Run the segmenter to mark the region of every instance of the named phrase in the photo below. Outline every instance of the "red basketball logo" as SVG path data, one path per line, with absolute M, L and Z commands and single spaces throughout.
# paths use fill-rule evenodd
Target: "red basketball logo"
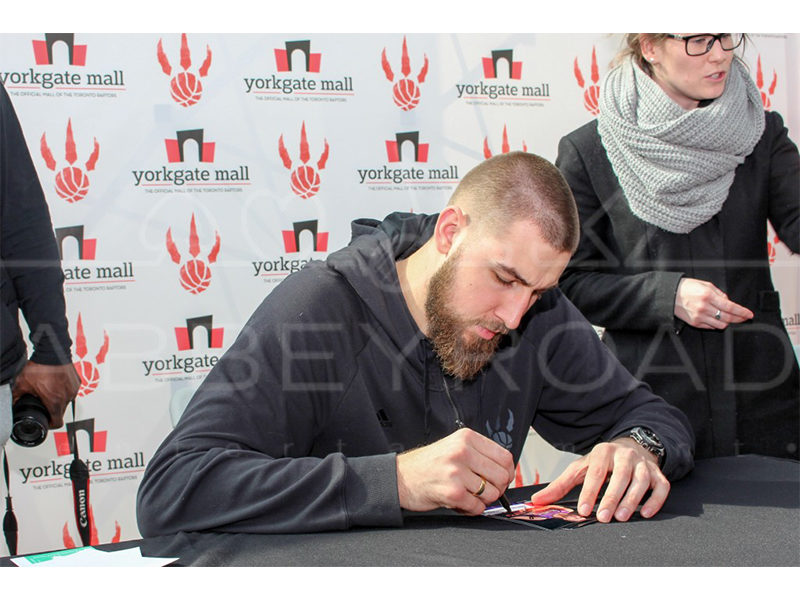
M 71 203 L 77 202 L 82 199 L 87 195 L 89 187 L 89 181 L 88 177 L 80 168 L 74 167 L 66 167 L 57 174 L 55 181 L 56 183 L 56 192 L 62 198 Z
M 291 186 L 294 193 L 304 199 L 309 198 L 317 193 L 320 188 L 320 178 L 318 173 L 311 167 L 304 165 L 295 170 L 291 176 Z
M 192 258 L 180 267 L 180 285 L 192 294 L 198 294 L 204 291 L 209 287 L 211 279 L 211 270 L 204 260 L 196 258 L 200 255 L 200 247 L 194 213 L 190 223 L 190 229 L 189 252 Z M 171 228 L 169 228 L 166 235 L 166 245 L 172 261 L 177 264 L 181 264 L 181 255 L 171 235 Z M 207 257 L 208 263 L 215 263 L 220 247 L 220 235 L 215 231 L 215 243 Z
M 418 84 L 408 77 L 411 73 L 410 60 L 408 52 L 406 38 L 404 37 L 402 46 L 401 71 L 403 77 L 398 79 L 393 86 L 393 99 L 396 105 L 405 111 L 411 110 L 418 105 L 420 98 L 420 93 L 419 84 L 424 83 L 427 73 L 429 65 L 427 55 L 424 55 L 424 63 L 417 77 Z M 395 76 L 386 54 L 385 47 L 382 54 L 382 67 L 385 75 L 389 81 L 395 81 Z
M 588 85 L 584 78 L 578 62 L 578 57 L 575 58 L 573 71 L 578 85 L 584 90 L 584 106 L 588 112 L 596 116 L 599 112 L 599 83 L 600 79 L 598 65 L 596 55 L 596 50 L 593 46 L 592 54 L 590 78 L 592 83 Z
M 420 91 L 417 85 L 411 79 L 402 79 L 393 85 L 393 97 L 395 104 L 405 111 L 411 110 L 418 105 L 420 98 Z
M 206 46 L 206 58 L 196 74 L 188 71 L 192 64 L 186 33 L 181 35 L 180 64 L 181 70 L 170 79 L 170 92 L 172 97 L 179 105 L 188 107 L 194 105 L 201 99 L 203 89 L 201 78 L 206 76 L 210 67 L 212 56 L 210 48 Z M 163 49 L 162 41 L 160 38 L 157 48 L 157 57 L 163 72 L 168 76 L 172 75 L 173 69 Z
M 78 392 L 77 397 L 83 397 L 93 392 L 97 389 L 100 378 L 100 374 L 97 366 L 103 363 L 107 354 L 109 346 L 109 339 L 107 334 L 104 330 L 104 340 L 100 349 L 95 358 L 95 363 L 85 359 L 88 353 L 88 349 L 83 327 L 81 314 L 79 312 L 77 320 L 75 343 L 75 353 L 81 360 L 73 363 L 81 379 L 81 385 Z
M 327 140 L 324 140 L 324 147 L 319 159 L 316 164 L 317 169 L 307 164 L 311 158 L 309 145 L 305 125 L 303 121 L 301 128 L 300 151 L 300 160 L 302 164 L 292 171 L 292 170 L 293 163 L 284 143 L 283 134 L 279 139 L 279 154 L 286 169 L 291 171 L 290 183 L 292 191 L 301 198 L 307 199 L 313 196 L 319 191 L 321 181 L 318 171 L 325 168 L 329 154 L 329 146 Z
M 180 268 L 180 282 L 183 288 L 194 294 L 198 294 L 209 287 L 211 278 L 211 271 L 208 265 L 201 260 L 191 259 Z
M 185 72 L 181 72 L 172 79 L 170 85 L 171 96 L 177 103 L 183 106 L 190 106 L 198 102 L 201 97 L 203 88 L 200 79 L 191 73 Z
M 58 196 L 71 203 L 78 202 L 86 196 L 89 190 L 89 178 L 81 168 L 74 165 L 78 157 L 77 150 L 70 119 L 69 118 L 66 132 L 65 157 L 70 166 L 65 167 L 58 172 L 55 179 L 55 189 Z M 41 136 L 40 147 L 41 154 L 48 169 L 55 172 L 57 163 L 47 142 L 46 133 Z M 86 172 L 94 169 L 99 156 L 99 144 L 94 138 L 94 149 L 85 164 Z
M 85 396 L 95 391 L 99 382 L 99 370 L 89 361 L 81 361 L 74 363 L 74 365 L 81 379 L 81 385 L 78 393 L 78 397 Z

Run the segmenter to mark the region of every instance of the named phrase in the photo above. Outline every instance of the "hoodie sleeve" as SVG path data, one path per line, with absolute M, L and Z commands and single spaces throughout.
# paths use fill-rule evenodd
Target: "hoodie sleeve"
M 545 382 L 532 426 L 544 439 L 561 450 L 584 454 L 596 444 L 617 438 L 636 426 L 646 427 L 655 432 L 665 446 L 666 454 L 661 469 L 670 480 L 680 479 L 692 469 L 695 441 L 689 422 L 683 412 L 654 394 L 648 386 L 633 377 L 602 342 L 593 328 L 561 292 L 555 290 L 552 295 L 552 303 L 540 313 L 535 339 L 538 368 L 542 369 Z
M 319 435 L 347 388 L 352 375 L 353 335 L 331 335 L 338 328 L 353 327 L 341 321 L 341 315 L 353 314 L 347 305 L 349 293 L 327 283 L 334 276 L 319 268 L 307 268 L 288 278 L 266 298 L 197 391 L 180 420 L 150 461 L 138 492 L 137 515 L 140 531 L 145 536 L 167 535 L 178 531 L 216 530 L 229 532 L 282 533 L 344 529 L 356 526 L 397 526 L 403 524 L 397 492 L 395 453 L 353 456 L 317 447 Z M 333 354 L 342 360 L 328 360 Z
M 19 335 L 16 314 L 17 308 L 21 309 L 29 328 L 34 351 L 31 359 L 42 364 L 56 365 L 71 363 L 71 342 L 68 332 L 63 286 L 64 277 L 48 208 L 18 120 L 5 88 L 0 86 L 0 236 L 0 250 L 2 277 L 2 345 L 4 351 L 15 343 L 6 336 Z

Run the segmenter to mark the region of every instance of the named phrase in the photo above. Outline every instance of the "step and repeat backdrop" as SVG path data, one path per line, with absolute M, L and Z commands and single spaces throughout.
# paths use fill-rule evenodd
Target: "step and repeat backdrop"
M 91 543 L 139 538 L 134 509 L 136 489 L 156 447 L 173 426 L 197 386 L 229 346 L 255 307 L 284 277 L 349 242 L 349 222 L 356 217 L 382 217 L 392 211 L 438 212 L 462 176 L 484 158 L 511 150 L 528 150 L 554 161 L 559 137 L 596 116 L 599 84 L 619 46 L 620 36 L 608 34 L 62 34 L 0 34 L 0 77 L 14 103 L 47 198 L 61 254 L 74 360 L 82 377 L 75 420 L 30 450 L 8 443 L 10 490 L 19 524 L 19 554 L 81 545 L 69 476 L 72 431 L 90 476 Z M 795 140 L 799 139 L 797 34 L 753 35 L 744 55 L 767 109 L 783 113 Z M 793 344 L 800 343 L 799 261 L 769 232 L 773 268 Z M 569 458 L 549 448 L 532 432 L 517 478 L 518 485 L 544 481 Z M 0 540 L 0 555 L 9 551 Z

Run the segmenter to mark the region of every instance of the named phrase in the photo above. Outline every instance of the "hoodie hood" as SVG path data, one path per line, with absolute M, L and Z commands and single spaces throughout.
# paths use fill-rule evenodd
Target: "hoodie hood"
M 412 317 L 401 290 L 396 268 L 396 261 L 408 257 L 421 247 L 432 235 L 438 216 L 403 213 L 392 213 L 382 221 L 371 219 L 359 219 L 352 222 L 352 239 L 348 246 L 328 256 L 327 264 L 346 280 L 374 317 L 374 326 L 381 328 L 394 347 L 383 350 L 408 358 L 405 364 L 408 371 L 419 383 L 423 392 L 423 403 L 425 415 L 425 435 L 428 439 L 431 406 L 428 395 L 430 389 L 438 390 L 443 388 L 443 374 L 431 379 L 430 369 L 441 373 L 431 345 Z
M 376 320 L 400 348 L 410 348 L 409 343 L 425 339 L 409 311 L 401 290 L 396 268 L 396 261 L 408 257 L 421 247 L 432 236 L 438 215 L 425 215 L 405 213 L 392 213 L 382 221 L 371 219 L 359 219 L 352 222 L 351 227 L 352 238 L 348 246 L 329 255 L 326 263 L 344 278 L 372 312 Z

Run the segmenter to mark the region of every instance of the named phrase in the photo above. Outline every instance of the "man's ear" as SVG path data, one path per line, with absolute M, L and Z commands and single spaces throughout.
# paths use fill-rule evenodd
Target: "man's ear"
M 447 255 L 452 248 L 456 237 L 466 224 L 467 219 L 460 207 L 456 206 L 448 205 L 440 213 L 435 227 L 434 236 L 437 250 L 443 255 Z

